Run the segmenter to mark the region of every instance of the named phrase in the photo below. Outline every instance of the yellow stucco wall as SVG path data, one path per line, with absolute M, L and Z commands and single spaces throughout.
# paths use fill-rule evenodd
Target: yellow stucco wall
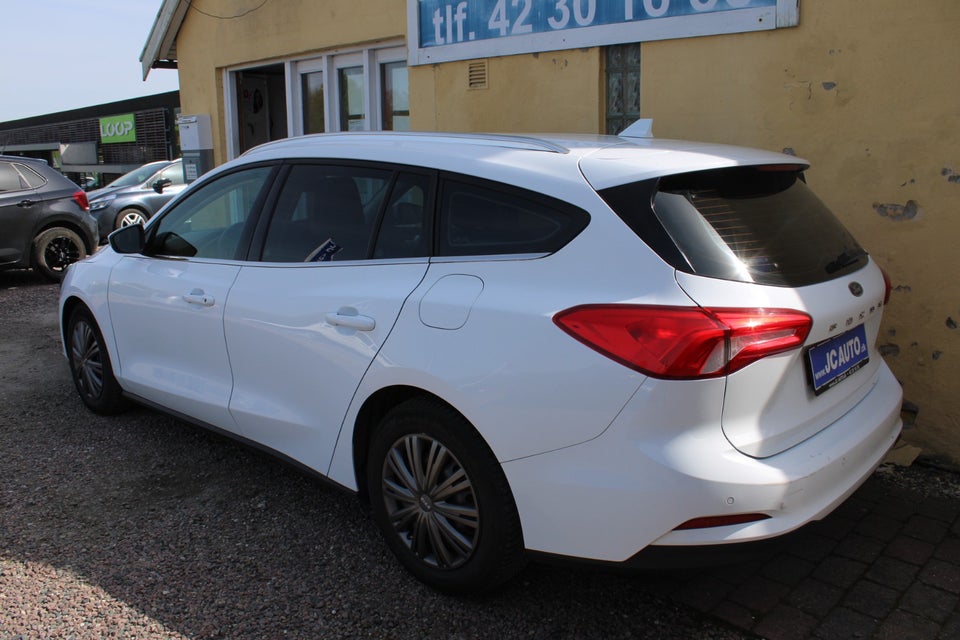
M 653 118 L 657 136 L 724 142 L 778 150 L 789 148 L 813 163 L 807 179 L 891 276 L 895 288 L 880 341 L 909 401 L 919 409 L 915 424 L 904 436 L 929 454 L 960 462 L 960 303 L 954 244 L 960 239 L 960 91 L 954 67 L 960 55 L 960 3 L 955 0 L 873 0 L 869 3 L 801 0 L 799 27 L 773 31 L 646 43 L 642 44 L 642 113 Z M 592 48 L 489 59 L 488 89 L 470 90 L 467 81 L 468 61 L 410 68 L 411 125 L 415 130 L 600 132 L 603 118 L 602 49 Z M 407 4 L 402 0 L 271 1 L 242 19 L 218 20 L 190 11 L 178 38 L 183 113 L 212 113 L 218 163 L 225 159 L 221 68 L 269 61 L 405 37 Z M 260 4 L 260 0 L 194 0 L 207 13 L 233 15 Z
M 488 59 L 488 81 L 486 89 L 469 89 L 468 84 L 468 62 L 455 62 L 410 68 L 411 125 L 414 130 L 511 132 L 554 132 L 558 131 L 592 133 L 599 131 L 602 119 L 601 80 L 598 73 L 602 58 L 600 48 L 583 50 L 550 52 Z

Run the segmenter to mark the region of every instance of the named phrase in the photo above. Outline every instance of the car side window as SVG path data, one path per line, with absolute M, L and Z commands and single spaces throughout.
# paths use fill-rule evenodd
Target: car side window
M 203 185 L 183 199 L 157 222 L 149 238 L 146 253 L 152 255 L 217 259 L 241 259 L 243 231 L 274 167 L 260 166 L 227 174 Z
M 262 256 L 263 261 L 276 262 L 322 262 L 367 259 L 374 228 L 392 179 L 392 171 L 372 168 L 315 164 L 300 164 L 291 168 L 278 198 L 266 235 Z
M 395 182 L 381 222 L 373 255 L 374 259 L 423 257 L 430 256 L 431 238 L 429 222 L 428 197 L 430 182 L 429 175 L 401 173 Z
M 22 179 L 28 188 L 38 188 L 42 186 L 46 183 L 46 179 L 40 174 L 32 168 L 26 165 L 14 163 L 14 167 L 18 170 Z
M 178 162 L 164 169 L 160 174 L 158 179 L 163 180 L 170 180 L 172 185 L 179 185 L 185 183 L 182 164 Z
M 27 187 L 22 183 L 20 175 L 12 165 L 4 162 L 0 162 L 0 192 L 11 191 L 18 191 Z
M 505 186 L 495 185 L 486 186 L 474 183 L 447 179 L 442 187 L 440 208 L 438 253 L 442 256 L 459 256 L 532 253 L 551 253 L 560 249 L 584 229 L 589 221 L 589 216 L 585 211 L 549 197 Z

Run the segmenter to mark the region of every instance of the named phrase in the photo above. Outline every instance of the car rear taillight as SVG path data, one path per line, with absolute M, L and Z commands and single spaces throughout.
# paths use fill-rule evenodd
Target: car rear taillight
M 89 203 L 87 195 L 84 191 L 78 190 L 72 194 L 73 200 L 85 211 L 89 211 Z
M 628 367 L 654 377 L 668 379 L 693 379 L 717 377 L 727 375 L 765 357 L 797 348 L 804 343 L 812 325 L 810 316 L 796 310 L 680 307 L 612 304 L 579 306 L 557 313 L 553 319 L 560 328 L 587 346 Z

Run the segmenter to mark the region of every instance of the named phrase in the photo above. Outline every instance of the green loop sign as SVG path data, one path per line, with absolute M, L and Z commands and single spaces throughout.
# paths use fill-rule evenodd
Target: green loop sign
M 136 132 L 134 114 L 126 114 L 122 115 L 100 118 L 100 135 L 101 143 L 105 144 L 127 142 L 136 142 Z

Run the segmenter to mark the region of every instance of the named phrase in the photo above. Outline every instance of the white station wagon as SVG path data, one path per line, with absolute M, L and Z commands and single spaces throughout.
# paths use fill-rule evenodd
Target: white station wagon
M 366 498 L 391 550 L 416 577 L 441 590 L 491 589 L 516 573 L 531 554 L 633 566 L 657 549 L 693 554 L 699 547 L 770 539 L 828 514 L 868 477 L 900 434 L 901 389 L 875 348 L 890 281 L 804 182 L 806 163 L 791 156 L 750 149 L 648 138 L 630 129 L 619 137 L 368 133 L 309 136 L 268 143 L 203 176 L 143 227 L 125 227 L 110 236 L 110 247 L 69 269 L 60 298 L 62 335 L 73 378 L 83 402 L 96 413 L 116 413 L 131 399 L 264 448 Z

